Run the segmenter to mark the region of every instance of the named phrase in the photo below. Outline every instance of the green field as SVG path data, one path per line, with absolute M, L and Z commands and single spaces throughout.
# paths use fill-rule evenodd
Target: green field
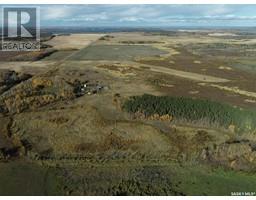
M 70 167 L 48 168 L 30 163 L 20 162 L 0 163 L 0 195 L 63 195 L 67 194 L 72 195 L 231 195 L 231 192 L 237 192 L 241 191 L 248 192 L 256 192 L 256 179 L 255 175 L 240 172 L 228 171 L 221 168 L 215 169 L 201 165 L 182 164 L 182 166 L 177 163 L 172 162 L 160 163 L 123 163 L 117 162 L 106 164 L 92 165 L 77 167 Z
M 6 163 L 0 163 L 0 195 L 61 195 L 62 193 L 60 189 L 59 181 L 56 175 L 56 170 L 53 168 L 44 167 L 22 161 L 14 161 Z
M 231 192 L 237 192 L 242 191 L 251 192 L 255 192 L 256 178 L 250 174 L 228 171 L 221 169 L 213 170 L 213 169 L 198 165 L 196 167 L 192 165 L 182 166 L 174 163 L 162 164 L 164 165 L 150 164 L 129 166 L 121 165 L 114 165 L 94 167 L 87 169 L 69 169 L 73 175 L 66 180 L 67 187 L 71 191 L 78 191 L 72 194 L 77 195 L 83 193 L 86 195 L 231 195 Z
M 256 61 L 255 59 L 251 59 L 249 58 L 245 59 L 241 58 L 241 59 L 238 60 L 238 58 L 233 64 L 231 61 L 231 64 L 232 66 L 241 70 L 247 71 L 251 73 L 252 71 L 252 73 L 256 73 Z

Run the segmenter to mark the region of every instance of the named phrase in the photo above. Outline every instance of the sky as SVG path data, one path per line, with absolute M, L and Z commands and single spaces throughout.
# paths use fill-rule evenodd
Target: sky
M 105 5 L 39 5 L 40 11 L 40 22 L 41 26 L 68 26 L 91 27 L 100 27 L 104 26 L 119 27 L 175 27 L 179 26 L 183 27 L 186 26 L 190 27 L 221 26 L 227 27 L 240 26 L 256 26 L 256 5 L 182 5 L 178 4 L 166 5 L 114 5 L 109 4 Z

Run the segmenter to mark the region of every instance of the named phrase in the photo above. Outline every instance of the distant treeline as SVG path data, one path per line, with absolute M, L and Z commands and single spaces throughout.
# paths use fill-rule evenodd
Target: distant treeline
M 127 44 L 153 44 L 158 43 L 162 43 L 164 42 L 156 41 L 121 41 L 118 43 Z
M 156 114 L 160 115 L 165 115 L 167 114 L 171 116 L 175 119 L 189 121 L 187 122 L 206 121 L 210 124 L 216 124 L 222 127 L 228 128 L 232 124 L 236 129 L 238 131 L 251 131 L 256 130 L 256 111 L 247 110 L 220 103 L 207 100 L 187 98 L 183 97 L 160 96 L 156 96 L 145 94 L 141 96 L 134 96 L 128 99 L 123 105 L 123 109 L 131 113 L 142 113 L 147 117 Z

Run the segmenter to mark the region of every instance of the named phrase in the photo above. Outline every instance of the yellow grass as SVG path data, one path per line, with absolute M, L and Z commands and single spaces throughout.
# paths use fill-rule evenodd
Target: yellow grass
M 93 42 L 94 42 L 104 35 L 105 34 L 73 34 L 69 35 L 57 36 L 52 39 L 49 41 L 48 41 L 44 43 L 52 46 L 56 49 L 60 50 L 71 49 L 81 49 L 89 45 Z

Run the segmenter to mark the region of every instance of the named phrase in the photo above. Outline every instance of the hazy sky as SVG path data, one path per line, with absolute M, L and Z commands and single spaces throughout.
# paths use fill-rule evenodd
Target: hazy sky
M 46 26 L 123 26 L 256 26 L 256 5 L 43 5 L 38 7 L 40 7 L 41 17 L 41 25 Z

